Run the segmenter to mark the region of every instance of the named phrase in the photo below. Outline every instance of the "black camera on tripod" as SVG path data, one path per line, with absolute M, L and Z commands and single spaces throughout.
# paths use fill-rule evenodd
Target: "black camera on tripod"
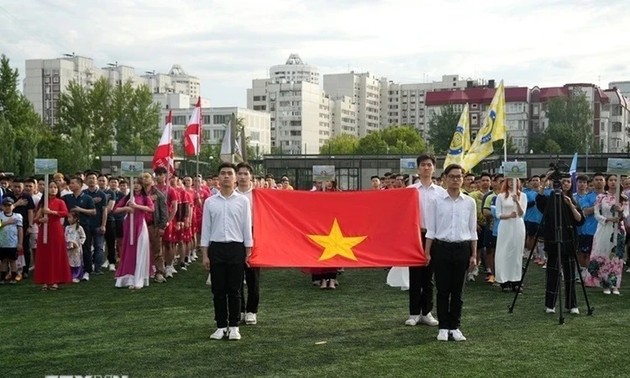
M 547 174 L 547 178 L 552 181 L 552 187 L 555 193 L 560 193 L 562 186 L 562 179 L 570 178 L 572 176 L 568 173 L 569 167 L 565 162 L 558 160 L 554 163 L 549 164 L 550 169 Z

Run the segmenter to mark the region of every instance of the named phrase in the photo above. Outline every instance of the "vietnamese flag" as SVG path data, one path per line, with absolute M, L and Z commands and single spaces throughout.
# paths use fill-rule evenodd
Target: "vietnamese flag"
M 254 246 L 249 261 L 250 265 L 260 267 L 344 267 L 348 268 L 367 267 L 416 266 L 427 265 L 420 239 L 418 190 L 406 189 L 382 191 L 328 192 L 287 191 L 256 189 L 253 193 L 253 216 Z

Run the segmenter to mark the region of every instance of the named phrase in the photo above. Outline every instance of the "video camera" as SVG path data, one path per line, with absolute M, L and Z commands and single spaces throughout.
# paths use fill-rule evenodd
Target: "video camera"
M 550 169 L 547 174 L 548 179 L 552 180 L 552 187 L 555 192 L 560 192 L 562 187 L 561 179 L 569 178 L 572 176 L 568 173 L 569 167 L 565 162 L 558 160 L 554 163 L 549 164 Z

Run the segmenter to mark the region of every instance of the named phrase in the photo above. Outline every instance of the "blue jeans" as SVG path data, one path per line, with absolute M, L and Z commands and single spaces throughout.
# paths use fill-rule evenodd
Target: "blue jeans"
M 83 246 L 83 258 L 84 268 L 87 273 L 100 272 L 102 268 L 101 267 L 104 261 L 103 244 L 104 246 L 104 235 L 98 231 L 98 227 L 83 226 L 86 234 L 86 240 Z M 92 268 L 94 263 L 94 269 Z

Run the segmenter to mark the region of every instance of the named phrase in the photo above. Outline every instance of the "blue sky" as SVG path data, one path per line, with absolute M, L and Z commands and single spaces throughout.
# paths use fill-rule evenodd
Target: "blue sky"
M 506 0 L 381 1 L 283 0 L 230 0 L 216 1 L 112 0 L 105 2 L 59 0 L 0 0 L 0 51 L 11 59 L 12 65 L 23 73 L 25 59 L 52 58 L 68 53 L 91 57 L 99 67 L 111 62 L 133 66 L 139 74 L 146 71 L 167 72 L 173 63 L 178 63 L 189 73 L 201 78 L 202 94 L 215 106 L 245 106 L 247 90 L 253 79 L 266 77 L 269 66 L 284 63 L 290 53 L 298 53 L 305 62 L 319 67 L 321 74 L 354 71 L 367 72 L 398 82 L 407 83 L 439 80 L 443 74 L 459 74 L 464 77 L 504 80 L 507 86 L 553 86 L 573 82 L 587 82 L 606 87 L 610 81 L 630 80 L 630 43 L 626 39 L 630 16 L 624 1 Z

